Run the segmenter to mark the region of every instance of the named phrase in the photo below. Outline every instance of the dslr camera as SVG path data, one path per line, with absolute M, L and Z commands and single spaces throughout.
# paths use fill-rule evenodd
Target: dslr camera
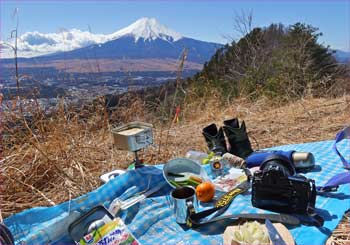
M 295 166 L 288 158 L 281 155 L 272 154 L 263 160 L 259 170 L 255 172 L 252 178 L 252 205 L 258 208 L 264 209 L 276 212 L 300 214 L 306 214 L 311 212 L 315 208 L 316 192 L 315 181 L 304 176 L 296 174 Z

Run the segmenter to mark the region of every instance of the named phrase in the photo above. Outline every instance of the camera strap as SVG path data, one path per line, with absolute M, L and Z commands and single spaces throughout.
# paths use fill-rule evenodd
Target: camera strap
M 318 186 L 317 189 L 318 192 L 327 192 L 336 191 L 339 185 L 345 184 L 349 184 L 350 182 L 350 172 L 348 171 L 336 175 L 329 179 L 327 183 L 323 186 Z M 337 143 L 338 143 L 345 139 L 350 139 L 350 126 L 346 127 L 336 134 L 335 141 L 333 145 L 333 149 L 340 158 L 342 162 L 345 169 L 350 170 L 350 165 L 349 161 L 346 160 L 338 149 L 337 147 Z
M 197 227 L 218 221 L 226 220 L 230 219 L 231 220 L 263 220 L 268 219 L 272 221 L 292 225 L 299 225 L 300 223 L 299 219 L 293 216 L 284 214 L 239 214 L 220 216 L 229 206 L 235 197 L 247 191 L 250 187 L 250 182 L 248 177 L 248 180 L 242 183 L 235 188 L 221 196 L 215 204 L 214 208 L 209 209 L 196 213 L 193 207 L 189 207 L 189 218 L 186 224 L 190 227 Z M 218 212 L 209 218 L 206 217 L 216 212 Z
M 330 179 L 327 182 L 324 186 L 317 186 L 318 195 L 319 193 L 328 192 L 337 191 L 339 185 L 345 184 L 349 184 L 350 182 L 350 172 L 342 172 L 344 173 L 340 173 L 334 176 Z
M 334 141 L 333 148 L 334 150 L 340 158 L 343 164 L 344 168 L 350 170 L 350 163 L 345 159 L 337 148 L 337 143 L 345 139 L 350 139 L 350 126 L 346 127 L 336 134 L 335 143 Z
M 228 206 L 230 205 L 234 198 L 240 194 L 245 192 L 249 189 L 250 185 L 249 179 L 240 184 L 236 187 L 230 191 L 222 195 L 216 203 L 215 202 L 214 208 L 208 209 L 197 213 L 196 214 L 194 209 L 190 207 L 190 214 L 187 223 L 188 226 L 191 227 L 194 225 L 197 226 L 209 223 L 214 221 L 210 221 L 210 220 L 215 218 L 218 214 L 219 216 L 221 214 L 219 213 L 215 215 L 211 218 L 205 221 L 201 220 L 203 219 L 217 211 L 221 210 L 225 211 Z
M 2 223 L 0 223 L 0 244 L 5 245 L 11 245 L 15 244 L 13 236 L 8 228 Z

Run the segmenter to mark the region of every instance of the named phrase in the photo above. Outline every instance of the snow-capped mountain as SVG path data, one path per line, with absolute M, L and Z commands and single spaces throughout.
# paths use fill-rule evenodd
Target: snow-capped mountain
M 20 36 L 18 43 L 18 57 L 36 57 L 36 61 L 41 59 L 46 60 L 69 59 L 104 58 L 111 58 L 115 59 L 122 58 L 130 58 L 134 59 L 143 58 L 178 58 L 185 47 L 189 50 L 188 55 L 188 60 L 198 63 L 203 63 L 208 60 L 221 45 L 220 44 L 205 42 L 185 37 L 161 24 L 155 18 L 141 18 L 132 24 L 120 30 L 110 34 L 93 34 L 89 32 L 75 29 L 69 30 L 63 30 L 58 33 L 50 33 L 46 34 L 37 32 L 27 32 Z M 1 58 L 13 58 L 12 50 L 8 49 L 2 49 Z
M 111 35 L 111 39 L 117 39 L 124 36 L 133 36 L 136 43 L 139 39 L 143 39 L 144 41 L 148 41 L 157 39 L 161 39 L 167 41 L 173 42 L 178 40 L 182 38 L 181 34 L 168 28 L 161 24 L 154 18 L 141 18 L 129 26 L 118 31 L 112 34 Z

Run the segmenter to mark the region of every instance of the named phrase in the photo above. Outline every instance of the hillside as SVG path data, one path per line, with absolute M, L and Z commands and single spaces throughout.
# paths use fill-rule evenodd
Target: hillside
M 301 98 L 311 91 L 313 95 L 322 96 L 325 92 L 337 86 L 337 81 L 345 72 L 345 66 L 338 63 L 334 57 L 334 51 L 319 40 L 322 34 L 318 28 L 302 23 L 296 23 L 292 25 L 286 26 L 282 24 L 271 24 L 270 26 L 261 28 L 255 28 L 248 32 L 240 39 L 224 46 L 216 52 L 210 60 L 204 64 L 203 70 L 196 75 L 194 80 L 195 84 L 199 82 L 211 84 L 212 87 L 217 87 L 224 96 L 245 96 L 253 99 L 263 95 L 272 99 L 276 97 L 283 97 L 287 100 L 294 98 Z
M 39 131 L 34 134 L 26 129 L 21 132 L 25 140 L 11 148 L 5 147 L 1 176 L 3 180 L 1 208 L 4 216 L 35 206 L 57 204 L 83 194 L 96 188 L 101 184 L 99 179 L 100 175 L 117 168 L 126 168 L 133 157 L 131 153 L 113 149 L 111 136 L 109 129 L 113 126 L 106 121 L 102 110 L 98 110 L 86 120 L 78 120 L 77 115 L 58 112 L 57 120 L 42 124 L 38 121 L 38 126 L 45 125 L 45 129 L 39 127 Z M 299 143 L 333 139 L 338 131 L 350 122 L 349 118 L 350 106 L 350 96 L 345 96 L 334 99 L 325 98 L 317 99 L 304 99 L 281 106 L 274 105 L 265 100 L 260 100 L 254 103 L 241 99 L 225 105 L 219 104 L 217 100 L 187 104 L 183 111 L 179 124 L 172 125 L 171 128 L 159 124 L 159 119 L 147 113 L 141 101 L 136 100 L 129 106 L 129 110 L 119 109 L 119 118 L 125 122 L 140 120 L 154 123 L 155 143 L 141 154 L 147 163 L 154 164 L 164 162 L 173 158 L 183 156 L 189 150 L 207 151 L 201 132 L 202 128 L 211 123 L 215 122 L 221 125 L 223 120 L 235 116 L 245 120 L 254 149 L 259 149 L 278 145 Z
M 125 168 L 134 156 L 129 152 L 113 150 L 111 134 L 109 130 L 112 126 L 106 119 L 102 108 L 97 107 L 95 113 L 91 114 L 87 111 L 82 111 L 79 115 L 58 111 L 56 120 L 36 122 L 38 127 L 35 134 L 26 127 L 19 132 L 12 128 L 12 132 L 17 134 L 3 139 L 4 149 L 3 169 L 1 176 L 4 180 L 4 186 L 2 210 L 6 216 L 29 207 L 48 204 L 40 193 L 41 191 L 51 200 L 58 203 L 91 190 L 100 185 L 99 176 L 106 172 L 119 167 Z M 335 99 L 324 98 L 320 99 L 306 99 L 280 106 L 273 105 L 267 101 L 261 100 L 254 103 L 242 99 L 224 106 L 214 100 L 205 104 L 193 103 L 187 105 L 183 110 L 180 123 L 172 125 L 170 129 L 165 125 L 159 124 L 159 117 L 149 114 L 142 101 L 136 100 L 129 106 L 129 110 L 122 108 L 117 111 L 120 121 L 125 122 L 139 120 L 153 123 L 155 127 L 155 144 L 147 149 L 142 155 L 146 162 L 153 164 L 163 162 L 175 157 L 183 156 L 189 150 L 207 151 L 201 132 L 202 128 L 211 123 L 215 122 L 221 125 L 223 120 L 235 116 L 245 120 L 254 149 L 258 149 L 280 145 L 333 139 L 338 131 L 350 122 L 349 117 L 350 109 L 349 104 L 350 96 L 345 96 Z M 4 114 L 5 118 L 13 118 L 13 114 Z M 17 140 L 17 145 L 7 145 Z M 34 196 L 32 187 L 38 191 Z M 87 118 L 79 121 L 79 117 Z M 12 206 L 15 200 L 17 205 Z M 63 183 L 61 178 L 66 179 Z M 70 176 L 75 176 L 73 180 Z M 168 138 L 166 143 L 166 134 Z

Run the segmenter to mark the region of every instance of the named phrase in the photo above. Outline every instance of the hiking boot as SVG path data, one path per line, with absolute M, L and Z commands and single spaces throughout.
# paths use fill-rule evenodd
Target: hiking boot
M 253 152 L 246 130 L 245 122 L 243 120 L 240 127 L 239 124 L 238 118 L 228 120 L 224 121 L 224 124 L 223 129 L 231 147 L 230 148 L 229 152 L 234 155 L 240 157 L 244 159 Z
M 216 125 L 217 124 L 210 124 L 210 125 L 204 128 L 202 132 L 203 135 L 207 143 L 209 150 L 215 153 L 221 153 L 221 155 L 227 152 L 226 144 L 223 130 L 220 126 L 219 131 Z

